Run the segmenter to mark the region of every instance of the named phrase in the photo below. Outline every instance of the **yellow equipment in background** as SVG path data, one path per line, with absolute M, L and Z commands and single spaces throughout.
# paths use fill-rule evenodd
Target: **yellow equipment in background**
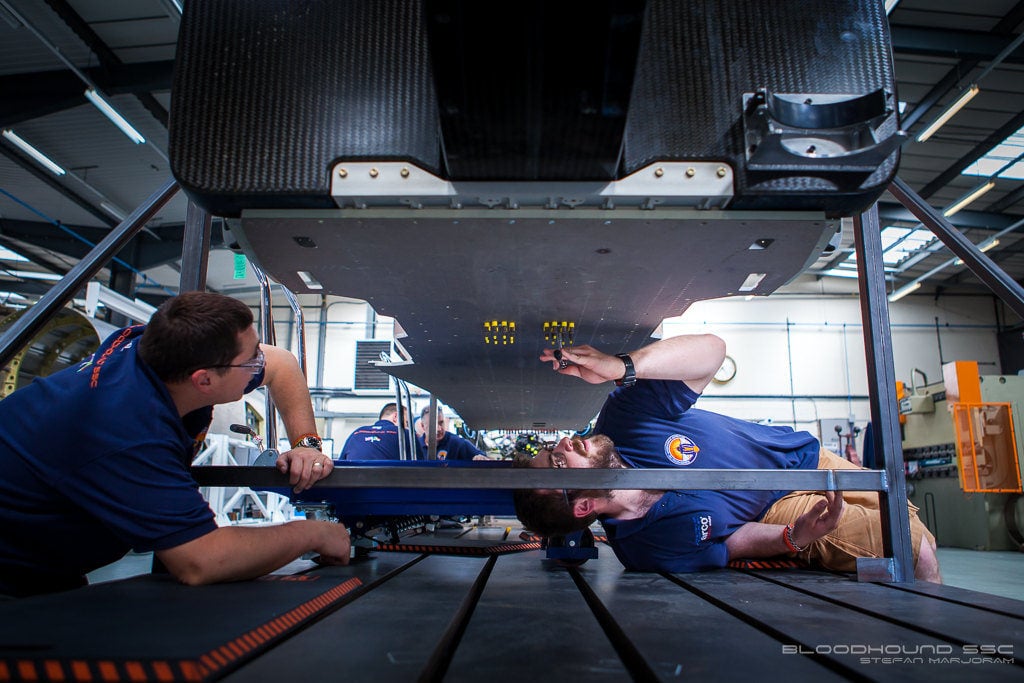
M 902 425 L 904 458 L 907 464 L 909 500 L 922 509 L 921 515 L 940 545 L 988 550 L 1019 549 L 1022 541 L 1018 529 L 1018 503 L 1022 492 L 1019 447 L 1016 437 L 1021 428 L 1020 415 L 1024 405 L 1024 377 L 1000 375 L 981 376 L 974 361 L 957 361 L 943 366 L 943 382 L 914 388 L 900 402 L 900 414 L 907 419 Z

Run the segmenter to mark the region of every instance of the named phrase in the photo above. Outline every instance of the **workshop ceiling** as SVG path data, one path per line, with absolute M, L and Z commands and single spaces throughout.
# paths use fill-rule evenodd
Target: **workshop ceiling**
M 58 176 L 19 150 L 11 137 L 0 137 L 0 293 L 0 302 L 36 300 L 56 276 L 64 273 L 125 214 L 141 204 L 169 178 L 167 123 L 181 0 L 0 0 L 0 125 L 44 153 L 66 172 Z M 1024 22 L 1024 0 L 901 0 L 890 14 L 902 126 L 908 133 L 898 175 L 937 209 L 946 209 L 979 187 L 992 186 L 950 219 L 1017 281 L 1024 281 L 1024 243 L 1010 227 L 1024 220 L 1024 162 L 1013 162 L 1024 150 L 1024 140 L 1019 134 L 1015 148 L 998 146 L 1024 127 L 1024 48 L 1016 47 Z M 886 193 L 880 203 L 882 225 L 904 228 L 886 242 L 909 253 L 890 262 L 893 291 L 923 277 L 924 292 L 971 293 L 981 291 L 982 284 L 940 245 L 930 246 L 909 213 Z M 134 269 L 150 278 L 137 280 L 138 294 L 157 298 L 174 291 L 187 198 L 179 192 L 148 224 L 148 229 L 102 277 Z M 228 293 L 244 292 L 253 282 L 234 279 L 228 253 L 212 259 L 209 287 Z M 109 121 L 84 96 L 91 84 L 146 140 L 137 145 Z M 841 271 L 852 251 L 852 235 L 848 228 L 837 251 L 815 263 L 803 278 L 834 278 L 825 272 Z M 915 139 L 974 84 L 977 95 L 923 143 Z M 1003 161 L 985 159 L 996 148 Z M 926 252 L 910 253 L 910 246 L 923 246 Z

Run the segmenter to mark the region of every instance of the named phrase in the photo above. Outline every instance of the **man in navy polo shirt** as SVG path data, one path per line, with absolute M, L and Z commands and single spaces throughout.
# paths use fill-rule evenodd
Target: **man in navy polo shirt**
M 110 336 L 92 356 L 79 365 L 33 382 L 0 402 L 0 595 L 20 596 L 64 590 L 84 585 L 86 573 L 119 559 L 129 550 L 152 552 L 177 580 L 193 585 L 253 578 L 278 568 L 307 552 L 318 552 L 326 562 L 346 564 L 349 557 L 349 537 L 343 525 L 313 520 L 261 527 L 219 527 L 188 468 L 205 436 L 215 404 L 232 402 L 264 383 L 281 412 L 294 448 L 278 457 L 277 466 L 299 492 L 331 472 L 333 461 L 320 452 L 308 389 L 294 357 L 287 351 L 259 343 L 250 309 L 239 301 L 217 294 L 191 291 L 164 302 L 147 325 L 127 328 Z
M 436 430 L 437 446 L 437 460 L 462 460 L 466 461 L 479 460 L 491 460 L 471 442 L 449 431 L 447 419 L 438 405 Z M 427 453 L 426 433 L 424 429 L 424 435 L 417 437 L 421 452 Z M 421 421 L 426 428 L 428 416 L 429 406 L 421 412 Z
M 399 433 L 401 432 L 406 443 L 406 460 L 419 460 L 418 443 L 415 447 L 408 437 L 408 419 L 404 406 L 400 412 L 396 403 L 392 402 L 385 405 L 380 412 L 378 422 L 357 428 L 346 440 L 339 459 L 344 460 L 401 460 Z M 403 428 L 399 428 L 399 411 Z
M 644 571 L 689 572 L 725 566 L 730 559 L 768 557 L 787 553 L 831 569 L 853 571 L 858 557 L 882 556 L 881 520 L 877 492 L 812 492 L 719 490 L 624 490 L 560 491 L 516 491 L 517 513 L 526 526 L 544 535 L 563 535 L 600 519 L 615 553 L 626 568 Z M 609 355 L 587 346 L 545 352 L 540 358 L 559 372 L 594 384 L 615 380 L 619 387 L 613 390 L 597 418 L 594 437 L 563 439 L 532 459 L 520 458 L 517 466 L 560 467 L 763 469 L 832 469 L 857 467 L 824 449 L 812 435 L 785 427 L 760 425 L 700 410 L 692 407 L 724 360 L 724 341 L 713 335 L 690 335 L 661 340 L 630 354 Z M 940 581 L 933 538 L 910 507 L 912 544 L 917 578 Z

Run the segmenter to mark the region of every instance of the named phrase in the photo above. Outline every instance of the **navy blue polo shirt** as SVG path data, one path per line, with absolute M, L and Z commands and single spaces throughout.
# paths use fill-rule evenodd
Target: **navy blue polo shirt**
M 699 395 L 681 381 L 640 380 L 632 387 L 619 387 L 611 393 L 596 421 L 595 431 L 611 438 L 624 461 L 631 467 L 721 469 L 816 469 L 820 444 L 810 433 L 783 426 L 763 425 L 692 408 Z M 724 566 L 728 559 L 724 540 L 746 522 L 759 520 L 770 506 L 789 491 L 719 491 L 670 491 L 663 495 L 642 520 L 605 520 L 603 524 L 618 557 L 628 569 L 685 572 Z
M 381 419 L 372 425 L 368 425 L 357 428 L 345 441 L 339 460 L 400 460 L 399 441 L 399 429 L 395 424 L 388 420 Z M 418 454 L 418 450 L 414 450 L 412 445 L 406 436 L 407 452 L 407 458 L 411 460 L 421 459 Z
M 471 461 L 477 455 L 483 455 L 483 452 L 479 449 L 471 442 L 451 432 L 446 432 L 445 436 L 437 443 L 437 460 L 456 460 Z M 427 446 L 424 435 L 416 437 L 423 452 L 427 453 Z
M 138 342 L 145 327 L 137 326 L 116 332 L 102 344 L 97 352 L 80 364 L 31 383 L 0 402 L 0 566 L 0 593 L 19 595 L 60 590 L 85 584 L 84 574 L 121 558 L 128 550 L 143 552 L 173 548 L 217 529 L 214 516 L 188 469 L 213 414 L 210 406 L 180 417 L 165 384 L 138 356 Z M 247 391 L 259 385 L 263 375 L 255 376 Z

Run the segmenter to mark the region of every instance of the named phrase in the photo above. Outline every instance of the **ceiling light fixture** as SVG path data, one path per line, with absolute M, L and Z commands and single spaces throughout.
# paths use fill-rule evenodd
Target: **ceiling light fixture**
M 977 246 L 982 253 L 987 252 L 1000 244 L 1000 240 L 995 238 L 992 239 Z M 954 263 L 954 265 L 961 265 L 965 262 L 961 259 L 957 258 Z
M 970 191 L 950 206 L 943 210 L 943 216 L 949 218 L 994 188 L 995 184 L 995 180 L 989 180 Z
M 888 298 L 888 302 L 896 302 L 909 294 L 921 288 L 922 284 L 921 282 L 913 282 L 893 292 Z
M 927 127 L 916 138 L 918 142 L 923 142 L 927 140 L 957 113 L 981 91 L 977 83 L 973 83 Z
M 130 139 L 137 144 L 141 144 L 147 141 L 126 119 L 101 97 L 99 93 L 93 88 L 90 88 L 85 91 L 85 97 L 126 135 Z
M 7 139 L 19 149 L 56 175 L 60 176 L 66 174 L 66 170 L 61 167 L 45 155 L 9 129 L 4 129 L 2 132 L 3 137 Z

